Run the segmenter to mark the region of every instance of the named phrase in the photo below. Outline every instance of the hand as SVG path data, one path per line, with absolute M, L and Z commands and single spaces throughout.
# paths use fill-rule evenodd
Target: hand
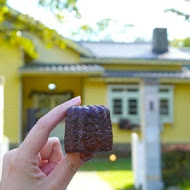
M 65 190 L 70 181 L 78 169 L 89 160 L 93 158 L 93 154 L 74 153 L 70 153 L 64 156 L 62 151 L 59 139 L 54 137 L 48 139 L 50 133 L 57 124 L 62 121 L 66 114 L 67 109 L 72 106 L 76 105 L 80 105 L 81 101 L 79 96 L 69 101 L 56 107 L 39 120 L 29 133 L 19 148 L 10 151 L 6 153 L 4 157 L 3 164 L 2 180 L 0 186 L 0 190 Z

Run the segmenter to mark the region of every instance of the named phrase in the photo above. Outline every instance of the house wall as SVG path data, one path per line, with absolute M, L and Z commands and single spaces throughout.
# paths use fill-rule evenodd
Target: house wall
M 54 92 L 72 91 L 74 93 L 74 97 L 75 96 L 81 95 L 82 89 L 82 78 L 73 76 L 74 77 L 64 76 L 58 76 L 52 75 L 46 76 L 48 75 L 43 76 L 37 75 L 39 76 L 25 76 L 22 78 L 23 84 L 23 99 L 24 105 L 25 107 L 29 107 L 32 105 L 32 101 L 29 97 L 30 92 L 35 91 L 37 91 L 50 92 L 48 88 L 48 84 L 51 83 L 57 84 L 56 85 L 56 89 Z
M 9 139 L 11 144 L 15 144 L 19 142 L 19 114 L 20 90 L 20 86 L 18 72 L 18 68 L 23 65 L 23 63 L 22 52 L 17 48 L 13 46 L 9 46 L 6 44 L 1 44 L 0 49 L 0 56 L 1 60 L 0 63 L 0 75 L 3 75 L 5 78 L 5 85 L 6 83 L 4 90 L 4 133 Z
M 95 104 L 104 105 L 108 106 L 107 95 L 108 97 L 107 90 L 107 83 L 102 81 L 90 80 L 87 77 L 85 80 L 84 78 L 83 97 L 83 104 L 88 105 L 93 105 Z M 131 141 L 131 131 L 128 131 L 119 129 L 118 125 L 117 124 L 113 124 L 113 139 L 114 143 L 126 143 Z
M 3 140 L 4 132 L 4 80 L 3 76 L 0 76 L 0 146 Z M 0 151 L 0 157 L 1 155 L 1 149 Z M 0 161 L 1 163 L 1 159 Z
M 74 96 L 82 95 L 82 104 L 88 105 L 89 104 L 99 104 L 108 105 L 107 100 L 107 87 L 108 83 L 103 80 L 91 80 L 87 78 L 83 78 L 78 76 L 67 76 L 45 75 L 43 76 L 26 76 L 22 78 L 23 94 L 23 123 L 25 123 L 26 113 L 26 109 L 32 107 L 32 101 L 29 97 L 30 92 L 34 90 L 37 91 L 48 91 L 48 84 L 54 82 L 57 86 L 56 91 L 61 91 L 70 90 L 74 92 Z M 19 119 L 20 115 L 19 113 L 20 107 L 19 108 L 20 100 L 20 79 L 18 74 L 18 70 L 23 64 L 22 52 L 17 48 L 8 46 L 5 44 L 0 46 L 0 55 L 1 59 L 0 70 L 0 75 L 5 76 L 5 89 L 4 125 L 4 132 L 12 144 L 19 142 L 19 129 L 20 123 Z M 189 98 L 190 94 L 190 84 L 176 84 L 174 90 L 174 123 L 170 125 L 165 125 L 162 134 L 162 142 L 167 143 L 186 143 L 190 141 L 190 116 L 190 110 L 189 112 L 190 104 Z M 54 47 L 52 49 L 48 49 L 43 45 L 39 43 L 38 49 L 41 55 L 35 62 L 58 63 L 79 63 L 79 54 L 70 49 L 61 50 L 61 49 Z M 106 69 L 125 70 L 156 70 L 160 71 L 164 69 L 167 71 L 180 69 L 180 66 L 140 66 L 136 65 L 134 66 L 128 65 L 124 66 L 120 65 L 115 66 L 107 64 Z M 129 143 L 131 140 L 131 131 L 125 131 L 118 128 L 118 127 L 115 123 L 113 126 L 114 139 L 114 143 Z
M 61 92 L 70 91 L 74 93 L 73 95 L 76 96 L 78 96 L 82 94 L 82 78 L 78 76 L 79 77 L 73 76 L 74 77 L 50 75 L 48 77 L 47 75 L 43 76 L 37 75 L 39 76 L 26 76 L 22 78 L 23 84 L 23 122 L 22 120 L 24 128 L 26 124 L 26 111 L 28 108 L 32 108 L 34 106 L 32 98 L 30 97 L 30 93 L 33 91 L 50 92 L 48 88 L 48 84 L 51 83 L 57 84 L 56 85 L 57 87 L 55 91 L 52 92 Z
M 165 127 L 162 133 L 162 142 L 167 143 L 179 143 L 177 142 L 184 143 L 189 143 L 190 141 L 190 99 L 189 101 L 190 93 L 190 84 L 176 84 L 174 88 L 174 123 L 171 125 Z
M 32 36 L 33 40 L 34 43 L 37 51 L 39 55 L 39 57 L 33 61 L 36 62 L 50 64 L 74 64 L 79 63 L 80 56 L 79 53 L 78 53 L 71 49 L 67 47 L 66 47 L 62 49 L 58 47 L 54 46 L 50 47 L 47 47 L 47 45 L 43 43 L 40 39 L 34 36 Z
M 5 43 L 0 45 L 0 51 L 1 62 L 0 67 L 0 75 L 3 75 L 5 78 L 5 83 L 6 83 L 4 91 L 5 98 L 4 99 L 4 134 L 9 138 L 10 142 L 13 146 L 18 144 L 20 140 L 20 129 L 21 123 L 20 119 L 21 89 L 21 83 L 18 71 L 20 67 L 24 65 L 23 52 L 17 47 L 11 46 Z M 51 49 L 47 49 L 44 45 L 40 44 L 40 52 L 42 56 L 37 60 L 41 62 L 52 63 L 73 63 L 79 61 L 79 54 L 70 49 L 64 49 L 62 50 L 56 47 Z M 81 86 L 80 84 L 81 80 L 76 80 L 73 76 L 71 80 L 69 77 L 62 82 L 59 77 L 48 76 L 45 80 L 45 82 L 40 81 L 39 77 L 35 77 L 35 80 L 30 84 L 32 89 L 35 85 L 33 84 L 37 84 L 37 90 L 47 88 L 47 84 L 51 81 L 56 83 L 59 90 L 63 82 L 64 86 L 62 90 L 67 89 L 72 89 L 75 91 L 75 95 L 79 95 L 81 91 Z M 22 87 L 29 87 L 28 83 L 24 83 Z M 26 106 L 29 105 L 30 101 L 28 103 L 26 100 Z
M 104 82 L 90 81 L 87 77 L 83 82 L 83 104 L 87 105 L 92 104 L 92 105 L 96 104 L 103 105 L 107 105 L 107 84 Z
M 165 124 L 161 133 L 162 142 L 165 143 L 189 143 L 190 141 L 190 101 L 188 101 L 190 96 L 190 85 L 189 83 L 185 84 L 182 84 L 178 83 L 180 84 L 173 84 L 174 86 L 173 105 L 174 103 L 174 120 L 172 124 Z M 86 78 L 84 81 L 83 96 L 83 103 L 86 104 L 99 104 L 108 105 L 107 100 L 107 87 L 108 83 L 105 82 L 100 80 L 99 81 L 95 80 L 90 80 Z M 131 133 L 134 132 L 138 133 L 140 137 L 141 135 L 140 130 L 138 131 L 127 130 L 119 129 L 118 124 L 113 124 L 113 132 L 114 136 L 113 137 L 114 143 L 118 144 L 119 143 L 130 143 L 131 141 Z

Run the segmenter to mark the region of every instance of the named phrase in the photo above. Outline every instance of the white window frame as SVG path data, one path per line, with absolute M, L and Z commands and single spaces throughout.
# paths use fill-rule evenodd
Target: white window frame
M 112 121 L 114 123 L 118 123 L 120 118 L 126 118 L 128 119 L 134 124 L 140 125 L 140 87 L 137 83 L 137 85 L 129 84 L 123 84 L 119 85 L 115 84 L 110 84 L 112 85 L 108 85 L 108 98 L 107 96 L 108 102 L 108 106 L 110 109 Z M 174 86 L 172 85 L 159 85 L 159 95 L 158 93 L 159 103 L 161 98 L 166 99 L 167 99 L 169 103 L 169 107 L 168 114 L 167 116 L 161 115 L 160 116 L 160 120 L 161 124 L 166 123 L 173 123 L 173 113 L 174 107 L 173 96 Z M 130 97 L 135 98 L 137 99 L 138 103 L 138 111 L 137 115 L 128 115 L 127 105 L 127 101 Z M 121 98 L 123 102 L 122 110 L 122 114 L 117 116 L 113 114 L 113 98 Z M 138 91 L 136 92 L 131 92 L 127 94 L 127 89 L 134 89 L 132 88 L 137 88 Z M 112 89 L 115 89 L 113 88 L 119 89 L 123 89 L 123 91 L 121 92 L 114 92 L 113 94 Z M 167 92 L 160 92 L 160 89 L 166 89 L 169 91 Z
M 161 115 L 160 116 L 160 120 L 162 124 L 167 123 L 173 123 L 173 119 L 174 105 L 173 97 L 174 95 L 173 96 L 174 92 L 174 86 L 172 85 L 160 85 L 160 88 L 158 89 L 168 89 L 168 93 L 164 92 L 166 93 L 162 92 L 162 94 L 159 90 L 159 96 L 158 94 L 159 100 L 160 102 L 160 99 L 167 99 L 169 103 L 169 107 L 168 114 L 167 116 Z
M 120 118 L 128 118 L 132 123 L 133 124 L 139 124 L 140 122 L 140 98 L 139 85 L 109 85 L 108 88 L 108 106 L 110 109 L 112 121 L 114 123 L 118 123 Z M 113 98 L 121 98 L 123 103 L 122 110 L 122 114 L 118 116 L 113 114 L 113 108 L 112 110 L 113 105 L 113 101 L 112 103 Z M 128 101 L 130 98 L 134 98 L 137 99 L 137 106 L 138 106 L 137 110 L 138 110 L 136 115 L 130 115 L 128 114 L 128 110 L 126 109 L 128 106 Z M 115 89 L 113 88 L 119 89 L 119 88 L 123 89 L 123 92 L 114 92 L 114 94 L 112 93 L 112 89 Z M 137 92 L 127 92 L 128 89 L 137 89 Z

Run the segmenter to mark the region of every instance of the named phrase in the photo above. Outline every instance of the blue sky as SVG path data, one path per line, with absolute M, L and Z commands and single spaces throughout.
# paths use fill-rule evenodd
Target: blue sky
M 71 37 L 71 29 L 74 30 L 82 23 L 92 24 L 99 20 L 106 18 L 110 18 L 117 21 L 111 28 L 112 39 L 116 41 L 132 41 L 137 38 L 143 38 L 147 40 L 150 40 L 152 36 L 152 30 L 156 27 L 168 27 L 168 35 L 170 40 L 174 38 L 184 38 L 190 36 L 190 23 L 184 21 L 184 19 L 175 15 L 171 13 L 165 13 L 164 10 L 170 8 L 176 8 L 186 12 L 190 10 L 189 4 L 183 0 L 116 0 L 78 0 L 78 6 L 82 15 L 82 21 L 77 21 L 72 18 L 72 13 L 65 13 L 65 22 L 62 24 L 58 23 L 52 15 L 46 10 L 37 6 L 37 0 L 9 0 L 10 6 L 14 8 L 23 13 L 28 14 L 38 20 L 42 21 L 46 25 L 51 28 L 55 29 L 65 37 Z M 125 33 L 121 33 L 122 27 L 125 24 L 132 24 L 135 26 L 127 29 Z

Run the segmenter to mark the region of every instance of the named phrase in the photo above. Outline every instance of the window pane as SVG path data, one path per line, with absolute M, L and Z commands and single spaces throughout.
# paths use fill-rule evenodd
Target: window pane
M 139 90 L 136 88 L 130 88 L 126 90 L 129 92 L 137 92 Z
M 122 114 L 122 100 L 120 99 L 113 99 L 113 114 L 120 115 Z
M 121 92 L 125 90 L 122 88 L 113 88 L 112 91 L 115 92 Z
M 131 115 L 137 115 L 138 111 L 137 106 L 138 108 L 137 104 L 137 102 L 138 104 L 137 99 L 129 99 L 128 102 L 128 114 Z
M 159 89 L 160 92 L 165 92 L 165 93 L 170 91 L 168 90 L 170 89 Z
M 168 115 L 169 113 L 169 103 L 167 99 L 161 99 L 160 102 L 160 114 L 163 115 Z

